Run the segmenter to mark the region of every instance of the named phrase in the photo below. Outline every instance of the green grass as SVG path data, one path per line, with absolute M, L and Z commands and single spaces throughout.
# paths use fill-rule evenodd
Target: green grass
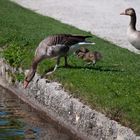
M 124 125 L 130 127 L 138 134 L 140 134 L 140 55 L 132 53 L 125 49 L 120 48 L 111 43 L 101 39 L 95 36 L 89 40 L 96 42 L 96 45 L 92 49 L 98 51 L 102 53 L 103 57 L 102 61 L 98 62 L 96 66 L 84 66 L 84 62 L 80 60 L 73 55 L 69 57 L 69 64 L 73 65 L 73 68 L 63 68 L 63 60 L 61 66 L 54 74 L 51 78 L 54 80 L 59 81 L 63 84 L 65 88 L 73 93 L 73 96 L 80 98 L 84 102 L 99 111 L 103 112 L 112 119 L 114 119 L 120 122 Z M 67 33 L 75 34 L 90 35 L 90 33 L 77 29 L 76 28 L 62 23 L 49 17 L 42 16 L 19 6 L 6 0 L 0 0 L 0 46 L 8 45 L 7 46 L 3 56 L 5 57 L 10 64 L 16 67 L 29 68 L 36 47 L 40 41 L 50 34 Z M 38 70 L 41 73 L 47 69 L 54 65 L 55 61 L 44 61 L 39 65 Z

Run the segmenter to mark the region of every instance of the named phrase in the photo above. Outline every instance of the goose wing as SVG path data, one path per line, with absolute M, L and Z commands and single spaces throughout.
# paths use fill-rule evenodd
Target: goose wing
M 60 44 L 67 46 L 71 46 L 80 42 L 85 42 L 85 39 L 89 37 L 92 37 L 90 36 L 76 36 L 68 34 L 60 34 L 56 35 L 53 35 L 46 38 L 45 41 L 47 44 L 48 45 L 50 46 Z

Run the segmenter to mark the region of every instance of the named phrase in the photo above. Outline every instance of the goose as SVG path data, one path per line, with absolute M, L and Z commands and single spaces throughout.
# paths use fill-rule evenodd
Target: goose
M 119 14 L 122 15 L 126 15 L 130 16 L 131 20 L 130 19 L 130 23 L 127 30 L 127 36 L 128 40 L 136 49 L 140 50 L 140 31 L 137 31 L 136 26 L 136 13 L 134 9 L 132 8 L 128 8 L 123 12 Z
M 64 57 L 65 62 L 65 66 L 68 66 L 67 60 L 67 56 L 71 54 L 81 47 L 82 47 L 95 44 L 96 43 L 86 41 L 86 38 L 92 37 L 90 36 L 75 35 L 67 34 L 58 34 L 56 35 L 51 35 L 46 38 L 40 42 L 38 46 L 35 51 L 35 55 L 32 62 L 31 66 L 28 73 L 27 74 L 24 81 L 24 87 L 25 89 L 33 78 L 36 72 L 37 67 L 40 62 L 45 59 L 54 58 L 56 58 L 56 64 L 53 70 L 53 71 L 48 72 L 47 75 L 49 75 L 53 73 L 57 68 L 60 62 L 60 58 L 63 57 Z

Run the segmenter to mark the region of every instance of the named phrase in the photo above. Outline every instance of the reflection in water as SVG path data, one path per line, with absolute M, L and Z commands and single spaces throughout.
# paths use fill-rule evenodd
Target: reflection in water
M 69 136 L 65 133 L 61 131 L 59 127 L 56 128 L 51 122 L 51 124 L 47 121 L 42 120 L 39 116 L 32 108 L 25 104 L 19 99 L 14 95 L 5 89 L 1 87 L 0 88 L 0 140 L 73 140 L 75 139 L 70 136 Z

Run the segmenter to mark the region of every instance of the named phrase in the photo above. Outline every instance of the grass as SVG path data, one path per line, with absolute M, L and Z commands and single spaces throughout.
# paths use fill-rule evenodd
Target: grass
M 102 61 L 98 62 L 95 66 L 84 66 L 84 62 L 80 60 L 73 55 L 69 57 L 69 64 L 73 65 L 73 68 L 63 68 L 63 60 L 60 67 L 54 74 L 51 78 L 62 83 L 66 89 L 70 91 L 74 96 L 80 98 L 84 102 L 88 104 L 95 109 L 104 113 L 112 119 L 114 119 L 118 121 L 122 124 L 131 128 L 138 134 L 140 134 L 140 55 L 135 54 L 125 49 L 120 48 L 113 44 L 107 41 L 101 39 L 95 36 L 89 40 L 96 42 L 96 45 L 90 49 L 96 50 L 102 53 L 103 57 Z M 67 33 L 75 34 L 90 35 L 90 33 L 77 29 L 76 28 L 62 23 L 49 17 L 42 16 L 8 1 L 9 0 L 0 0 L 0 47 L 7 45 L 3 55 L 7 60 L 10 64 L 16 67 L 29 68 L 36 47 L 40 41 L 50 34 Z M 47 69 L 54 65 L 55 61 L 44 61 L 38 66 L 38 71 L 41 73 Z

